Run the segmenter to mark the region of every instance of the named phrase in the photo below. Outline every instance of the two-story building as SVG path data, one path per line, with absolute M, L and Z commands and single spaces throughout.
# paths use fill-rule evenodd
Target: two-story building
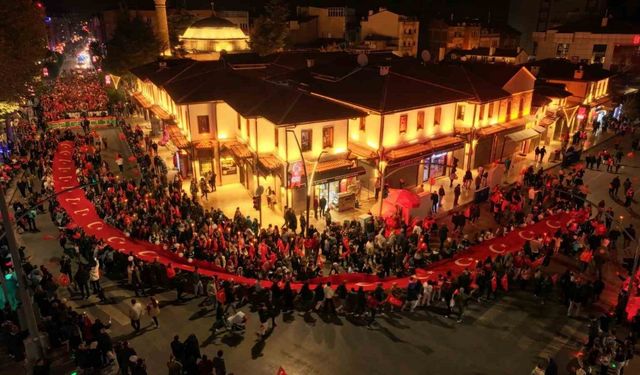
M 573 63 L 565 59 L 553 59 L 534 60 L 526 65 L 537 78 L 552 83 L 556 83 L 564 85 L 566 91 L 570 92 L 571 96 L 567 98 L 563 107 L 566 112 L 566 128 L 560 131 L 572 133 L 578 129 L 584 129 L 593 125 L 594 121 L 600 121 L 614 107 L 609 94 L 609 80 L 612 75 L 610 71 L 604 69 L 598 65 L 593 65 Z
M 377 12 L 370 10 L 368 16 L 360 22 L 360 39 L 367 48 L 373 50 L 389 50 L 394 51 L 401 56 L 408 56 L 417 57 L 418 48 L 419 22 L 416 18 L 409 17 L 395 13 L 385 8 L 380 8 Z

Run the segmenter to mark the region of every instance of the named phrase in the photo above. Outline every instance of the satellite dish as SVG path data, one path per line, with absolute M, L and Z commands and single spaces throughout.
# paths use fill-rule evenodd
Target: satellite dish
M 426 63 L 430 61 L 431 59 L 431 55 L 429 51 L 427 50 L 423 50 L 421 54 L 421 59 Z
M 357 63 L 362 67 L 366 66 L 368 63 L 368 57 L 363 53 L 359 53 L 357 57 Z

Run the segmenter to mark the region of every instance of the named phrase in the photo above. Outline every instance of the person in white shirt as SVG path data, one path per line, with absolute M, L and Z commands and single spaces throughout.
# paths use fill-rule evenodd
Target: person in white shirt
M 143 313 L 144 309 L 141 303 L 136 301 L 136 299 L 131 299 L 131 304 L 129 307 L 129 316 L 131 321 L 131 325 L 137 333 L 140 329 L 140 319 Z
M 426 280 L 423 284 L 423 291 L 422 298 L 420 302 L 420 306 L 430 306 L 432 300 L 434 287 L 432 283 Z
M 332 289 L 330 281 L 325 285 L 324 290 L 324 305 L 325 311 L 331 312 L 336 315 L 336 310 L 335 305 L 333 299 L 335 293 L 336 292 Z

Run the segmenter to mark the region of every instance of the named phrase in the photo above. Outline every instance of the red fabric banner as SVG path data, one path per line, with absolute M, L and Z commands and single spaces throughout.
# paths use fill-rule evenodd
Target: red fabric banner
M 53 163 L 53 175 L 55 192 L 60 194 L 57 198 L 62 208 L 65 209 L 71 220 L 69 227 L 81 227 L 86 234 L 101 239 L 118 251 L 128 254 L 132 253 L 142 260 L 148 262 L 157 258 L 160 263 L 191 272 L 197 264 L 200 274 L 247 285 L 253 285 L 256 280 L 231 274 L 209 262 L 196 260 L 190 262 L 160 245 L 127 237 L 122 231 L 105 223 L 98 215 L 94 207 L 81 188 L 76 189 L 79 185 L 73 160 L 74 146 L 72 142 L 66 141 L 59 144 Z M 530 240 L 543 233 L 551 234 L 559 228 L 564 228 L 576 215 L 561 213 L 525 228 L 519 228 L 503 237 L 493 239 L 471 247 L 469 250 L 450 259 L 445 259 L 431 264 L 424 269 L 416 270 L 416 277 L 422 281 L 436 278 L 440 274 L 445 274 L 450 270 L 454 278 L 466 269 L 472 270 L 478 262 L 482 262 L 486 258 L 520 250 L 526 240 Z M 366 291 L 373 291 L 378 283 L 382 282 L 383 288 L 390 289 L 395 282 L 399 288 L 406 288 L 409 277 L 381 279 L 375 275 L 363 274 L 341 274 L 308 280 L 312 288 L 319 283 L 331 282 L 335 286 L 344 282 L 348 289 L 361 287 Z M 303 283 L 295 282 L 290 285 L 295 290 L 299 290 Z M 270 288 L 271 282 L 262 280 L 260 285 Z M 66 189 L 74 189 L 63 193 Z

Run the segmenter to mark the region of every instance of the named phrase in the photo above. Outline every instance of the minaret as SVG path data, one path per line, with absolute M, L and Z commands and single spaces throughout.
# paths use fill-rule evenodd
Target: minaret
M 170 45 L 168 25 L 166 7 L 166 0 L 154 0 L 157 20 L 158 28 L 158 37 L 162 45 L 163 50 L 162 55 L 165 56 L 171 56 L 171 49 Z

